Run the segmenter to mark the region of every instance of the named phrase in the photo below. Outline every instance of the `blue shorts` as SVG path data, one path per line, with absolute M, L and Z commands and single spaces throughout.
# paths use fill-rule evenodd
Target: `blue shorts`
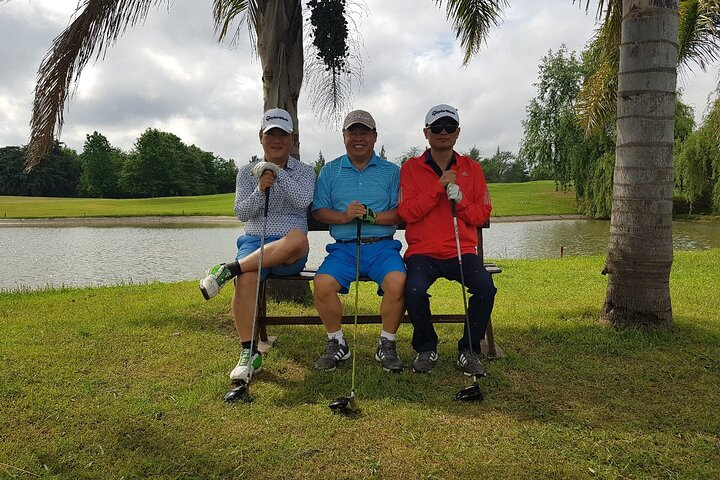
M 399 240 L 385 240 L 374 243 L 361 244 L 360 257 L 360 276 L 366 276 L 378 284 L 378 295 L 383 295 L 381 287 L 383 280 L 388 273 L 396 271 L 406 273 L 405 265 L 400 252 L 402 245 Z M 326 246 L 327 256 L 317 271 L 318 274 L 326 274 L 332 276 L 341 286 L 340 293 L 344 294 L 348 293 L 351 282 L 355 281 L 356 271 L 356 243 L 343 244 L 339 243 L 331 243 Z
M 280 265 L 268 268 L 261 269 L 261 280 L 263 280 L 270 274 L 281 276 L 294 275 L 303 270 L 309 256 L 305 255 L 304 257 L 289 265 Z M 237 245 L 238 251 L 236 257 L 237 261 L 251 254 L 260 248 L 260 237 L 251 235 L 242 235 L 237 240 Z M 265 245 L 282 238 L 281 236 L 270 235 L 265 238 Z

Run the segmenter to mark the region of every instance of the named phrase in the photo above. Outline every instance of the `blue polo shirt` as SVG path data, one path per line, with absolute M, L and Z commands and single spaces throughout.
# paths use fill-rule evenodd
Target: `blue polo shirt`
M 353 200 L 357 200 L 376 212 L 383 212 L 397 208 L 398 204 L 399 178 L 399 167 L 392 163 L 379 157 L 373 151 L 373 155 L 364 169 L 360 171 L 354 166 L 348 156 L 344 155 L 326 164 L 322 169 L 318 178 L 314 194 L 312 210 L 324 208 L 339 211 L 346 211 L 348 206 Z M 393 235 L 396 230 L 396 225 L 374 225 L 362 223 L 362 237 L 380 237 Z M 355 223 L 338 225 L 330 225 L 330 235 L 337 240 L 354 240 L 357 232 Z

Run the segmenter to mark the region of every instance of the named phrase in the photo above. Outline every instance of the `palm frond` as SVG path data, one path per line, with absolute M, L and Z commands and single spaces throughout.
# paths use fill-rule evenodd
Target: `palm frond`
M 55 138 L 55 125 L 59 136 L 64 122 L 63 110 L 70 93 L 70 88 L 73 83 L 77 84 L 81 71 L 93 56 L 97 59 L 103 55 L 109 45 L 114 44 L 124 32 L 146 18 L 149 8 L 166 0 L 86 0 L 77 9 L 75 18 L 62 34 L 55 38 L 51 47 L 45 56 L 38 71 L 38 81 L 36 85 L 30 136 L 25 166 L 27 170 L 31 170 L 52 146 Z
M 692 61 L 705 71 L 707 66 L 720 58 L 720 0 L 685 0 L 680 2 L 679 9 L 679 44 L 678 61 L 691 69 L 688 63 Z
M 498 25 L 503 8 L 508 5 L 508 0 L 445 0 L 436 0 L 436 4 L 440 7 L 446 2 L 446 17 L 452 22 L 454 30 L 464 52 L 463 64 L 467 64 L 474 55 L 479 51 L 482 44 L 486 39 L 491 27 Z
M 218 37 L 218 41 L 221 42 L 225 39 L 237 17 L 240 17 L 238 24 L 233 33 L 231 44 L 235 46 L 239 37 L 243 24 L 247 23 L 252 52 L 257 52 L 257 32 L 258 24 L 257 20 L 258 8 L 258 0 L 214 0 L 213 5 L 213 16 L 215 24 L 215 30 Z
M 597 0 L 593 3 L 597 3 L 596 20 L 600 21 L 601 20 L 606 21 L 611 16 L 618 11 L 622 12 L 622 0 Z M 588 11 L 592 0 L 585 0 L 585 8 L 586 12 Z M 572 0 L 573 5 L 577 3 L 581 8 L 582 6 L 583 0 Z M 605 6 L 607 1 L 607 9 Z
M 603 129 L 610 122 L 614 120 L 616 113 L 616 105 L 621 34 L 622 12 L 620 0 L 609 0 L 603 23 L 596 30 L 594 36 L 584 55 L 587 69 L 586 77 L 578 95 L 576 110 L 579 124 L 586 136 Z

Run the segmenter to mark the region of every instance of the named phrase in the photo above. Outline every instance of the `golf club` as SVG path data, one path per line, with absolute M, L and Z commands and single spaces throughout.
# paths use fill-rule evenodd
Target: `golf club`
M 241 400 L 246 403 L 252 402 L 252 397 L 250 396 L 249 387 L 253 372 L 252 363 L 254 347 L 258 309 L 258 302 L 261 280 L 261 272 L 263 263 L 264 251 L 264 246 L 266 235 L 270 194 L 270 188 L 265 189 L 265 198 L 262 233 L 260 243 L 255 301 L 250 349 L 250 355 L 248 361 L 248 380 L 235 380 L 231 383 L 235 386 L 223 396 L 225 402 L 233 403 Z
M 357 230 L 356 239 L 356 264 L 354 314 L 354 323 L 352 349 L 351 386 L 351 393 L 349 397 L 339 397 L 334 401 L 329 404 L 329 408 L 334 412 L 349 416 L 358 414 L 362 411 L 357 404 L 355 393 L 355 355 L 357 344 L 356 340 L 357 336 L 358 304 L 360 269 L 361 224 L 360 219 L 356 219 Z
M 471 354 L 473 353 L 473 347 L 468 314 L 467 298 L 464 277 L 462 257 L 460 243 L 455 201 L 451 199 L 451 208 L 453 219 L 454 232 L 457 250 L 458 261 L 460 270 L 460 280 L 462 291 L 465 320 L 465 324 L 468 334 L 469 346 Z M 477 376 L 473 374 L 473 385 L 465 388 L 458 392 L 455 396 L 456 400 L 467 401 L 478 401 L 483 399 L 483 393 L 478 383 Z

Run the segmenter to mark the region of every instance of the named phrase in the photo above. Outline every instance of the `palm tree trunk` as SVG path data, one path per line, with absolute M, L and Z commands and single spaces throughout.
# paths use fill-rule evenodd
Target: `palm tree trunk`
M 257 25 L 256 30 L 258 41 L 258 53 L 261 61 L 264 102 L 264 109 L 283 108 L 291 114 L 293 120 L 295 140 L 291 155 L 299 160 L 299 144 L 298 101 L 304 73 L 302 4 L 299 0 L 266 0 L 258 3 Z M 308 303 L 313 299 L 308 282 L 285 282 L 281 288 L 272 281 L 268 281 L 267 295 L 273 299 Z
M 295 128 L 295 143 L 291 155 L 299 159 L 299 128 L 297 114 L 298 101 L 303 78 L 303 31 L 302 6 L 300 0 L 267 0 L 259 2 L 258 9 L 256 30 L 258 42 L 257 49 L 261 61 L 264 102 L 264 109 L 283 108 L 291 114 Z
M 678 0 L 624 0 L 617 107 L 617 137 L 611 223 L 608 254 L 603 273 L 609 275 L 607 294 L 600 320 L 619 327 L 633 326 L 668 327 L 672 325 L 672 315 L 669 280 L 673 257 L 672 243 L 673 146 L 678 31 Z

